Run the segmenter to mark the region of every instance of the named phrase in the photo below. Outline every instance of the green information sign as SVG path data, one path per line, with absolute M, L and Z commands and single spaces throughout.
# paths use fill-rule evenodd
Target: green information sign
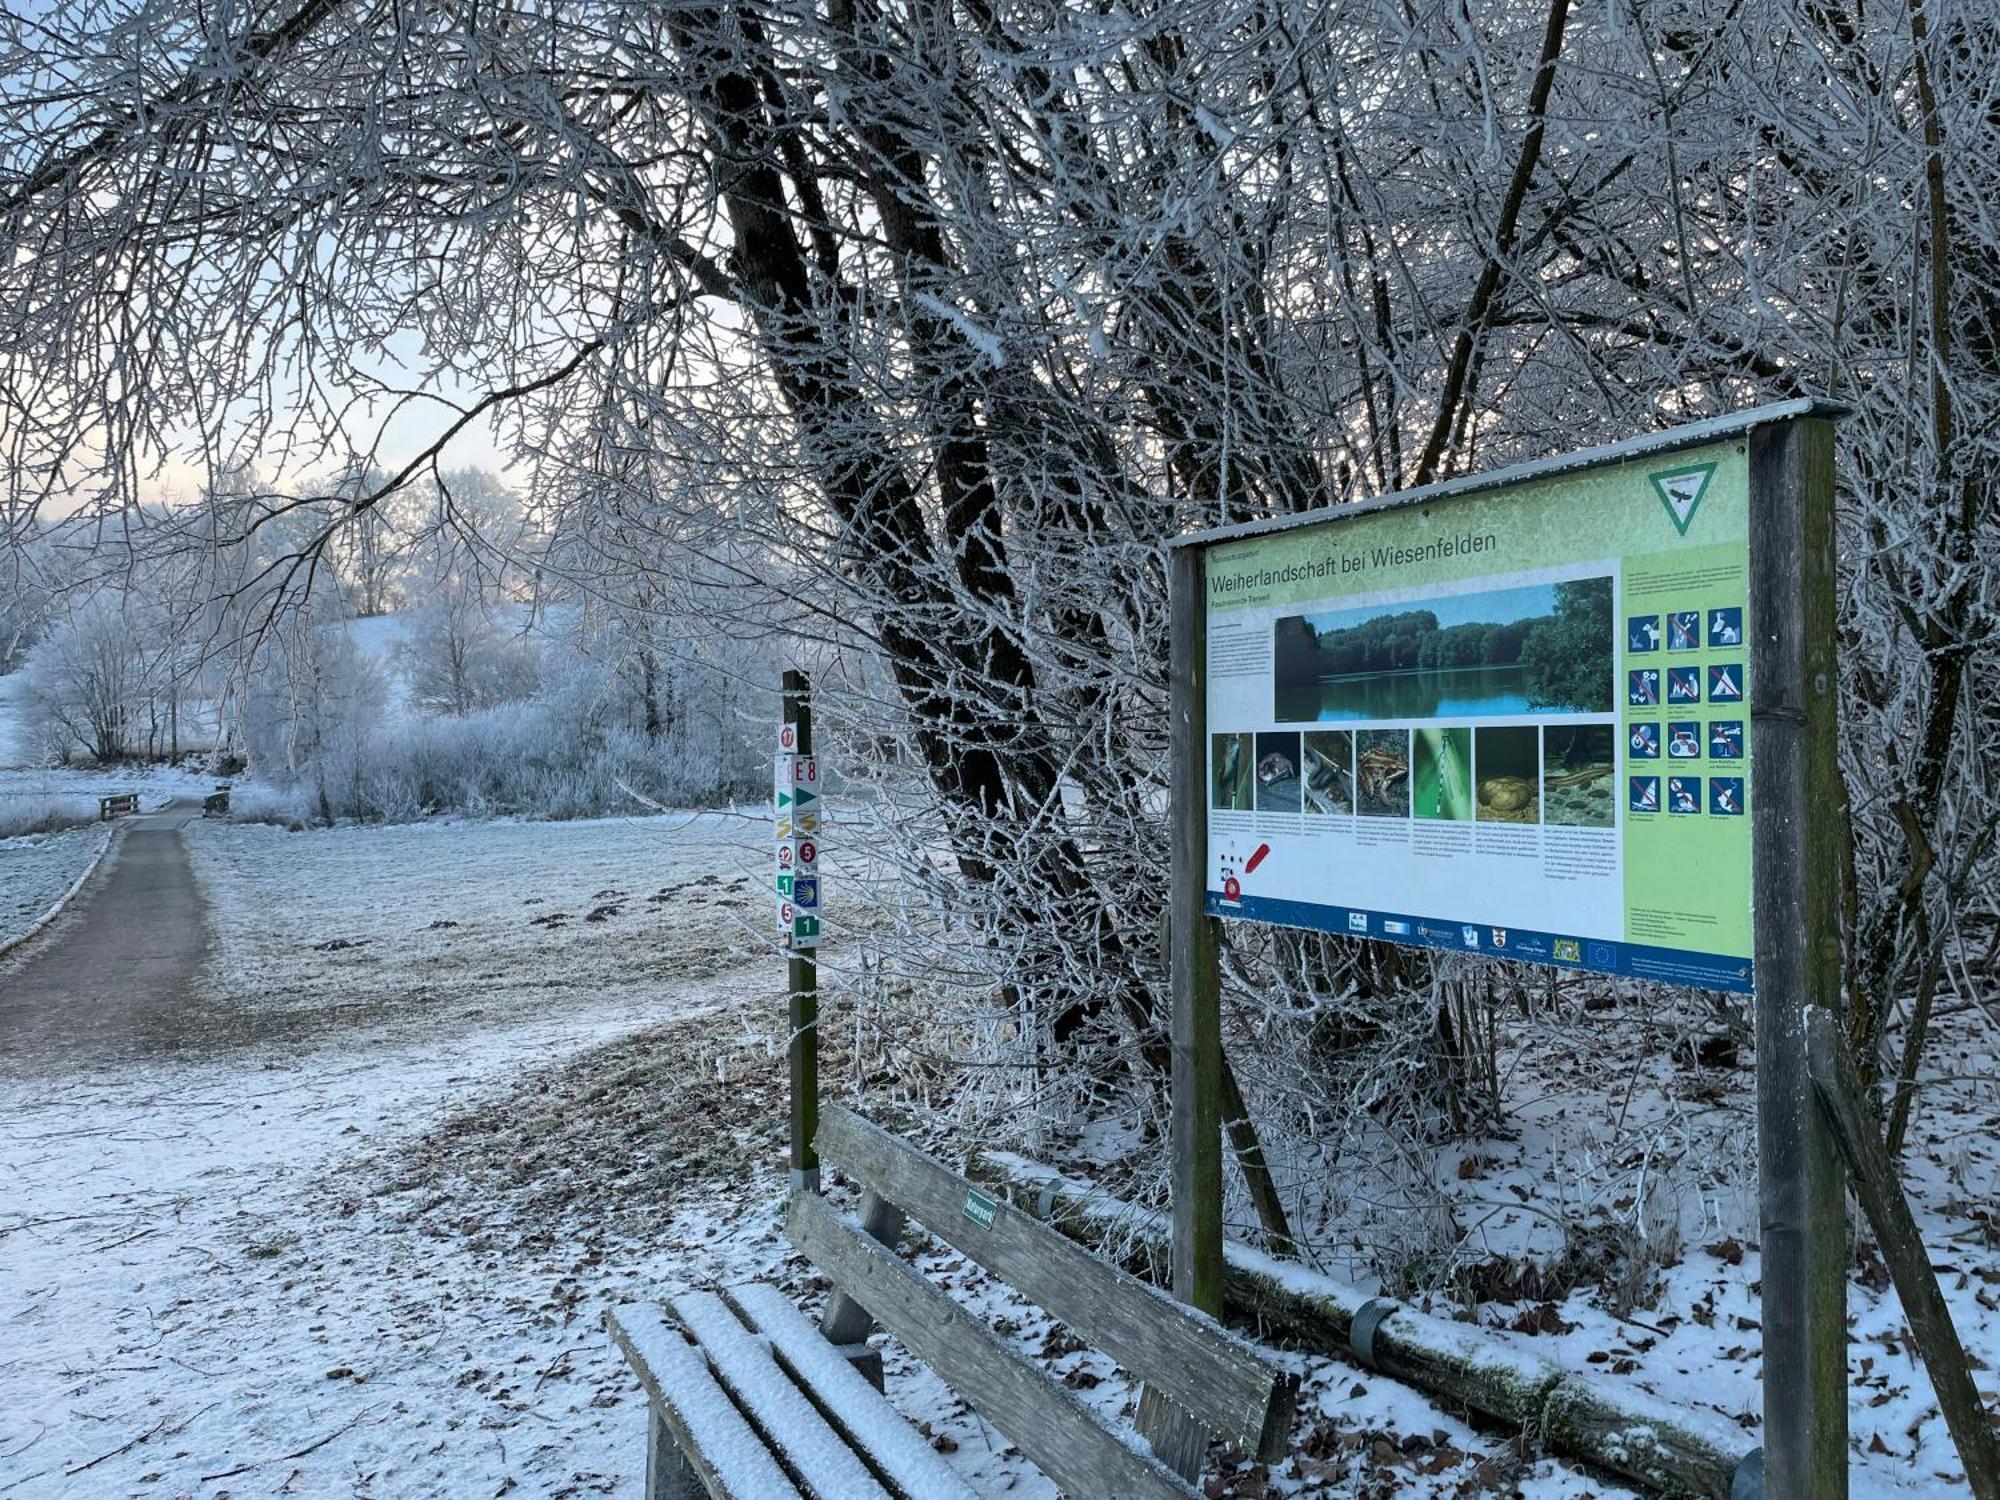
M 970 1221 L 982 1229 L 992 1229 L 997 1213 L 997 1202 L 974 1190 L 968 1189 L 963 1206 L 963 1215 Z
M 1205 548 L 1208 908 L 1212 914 L 1742 992 L 1752 989 L 1749 483 L 1746 441 L 1735 437 L 1680 452 L 1650 454 L 1454 496 L 1349 507 L 1317 522 L 1213 541 Z

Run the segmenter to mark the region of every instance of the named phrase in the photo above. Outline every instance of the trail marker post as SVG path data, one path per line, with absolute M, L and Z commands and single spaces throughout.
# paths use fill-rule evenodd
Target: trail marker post
M 1843 1500 L 1847 1493 L 1844 1170 L 1808 1080 L 1806 1007 L 1840 1008 L 1839 811 L 1832 405 L 1801 399 L 1352 505 L 1230 526 L 1177 539 L 1171 561 L 1173 1276 L 1176 1296 L 1214 1312 L 1222 1283 L 1218 919 L 1262 923 L 1755 996 L 1765 1443 L 1738 1471 L 1737 1490 L 1778 1500 Z
M 774 771 L 774 805 L 776 844 L 775 901 L 779 933 L 788 947 L 790 1128 L 790 1190 L 819 1192 L 819 1159 L 813 1142 L 818 1126 L 819 1043 L 816 951 L 820 938 L 820 880 L 817 863 L 821 824 L 819 763 L 813 751 L 809 681 L 804 673 L 788 669 L 783 676 L 783 706 Z

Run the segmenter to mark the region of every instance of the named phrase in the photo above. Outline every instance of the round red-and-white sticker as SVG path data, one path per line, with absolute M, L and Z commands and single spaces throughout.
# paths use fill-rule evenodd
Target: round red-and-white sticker
M 816 845 L 810 840 L 804 840 L 798 846 L 798 859 L 801 864 L 812 864 L 816 859 Z
M 1224 899 L 1232 902 L 1240 900 L 1241 895 L 1241 885 L 1237 877 L 1231 875 L 1225 879 L 1223 887 Z
M 795 749 L 797 738 L 796 725 L 786 724 L 781 727 L 779 739 L 780 751 L 789 752 Z

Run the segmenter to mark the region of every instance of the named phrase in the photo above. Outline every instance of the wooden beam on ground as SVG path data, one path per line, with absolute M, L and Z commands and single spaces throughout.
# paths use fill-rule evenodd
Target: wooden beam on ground
M 1194 1500 L 1197 1492 L 1164 1464 L 1134 1448 L 1046 1372 L 1007 1346 L 987 1325 L 816 1195 L 794 1194 L 787 1209 L 786 1226 L 791 1242 L 871 1313 L 878 1322 L 1012 1440 L 1060 1489 L 1073 1496 L 1116 1496 L 1131 1500 Z
M 1883 1139 L 1881 1122 L 1862 1086 L 1834 1013 L 1816 1006 L 1807 1014 L 1810 1072 L 1818 1102 L 1850 1168 L 1852 1186 L 1874 1231 L 1947 1425 L 1965 1468 L 1974 1500 L 2000 1500 L 2000 1444 L 1971 1375 L 1968 1361 Z
M 1539 1436 L 1548 1447 L 1666 1493 L 1732 1500 L 1735 1476 L 1756 1447 L 1733 1422 L 1680 1408 L 1607 1378 L 1573 1372 L 1494 1333 L 1427 1315 L 1234 1242 L 1225 1245 L 1229 1310 L 1320 1353 L 1345 1358 Z M 989 1153 L 971 1164 L 970 1173 L 1013 1202 L 1089 1246 L 1117 1246 L 1133 1265 L 1158 1269 L 1167 1265 L 1169 1234 L 1164 1218 L 1083 1183 L 1006 1153 Z M 1369 1336 L 1357 1340 L 1357 1322 Z

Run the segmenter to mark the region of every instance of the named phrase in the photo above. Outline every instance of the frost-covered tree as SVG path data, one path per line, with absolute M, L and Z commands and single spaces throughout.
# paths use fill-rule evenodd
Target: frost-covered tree
M 323 822 L 334 822 L 337 805 L 351 809 L 356 799 L 354 783 L 366 773 L 366 742 L 380 722 L 386 689 L 378 666 L 360 651 L 340 620 L 322 623 L 310 607 L 286 614 L 257 656 L 242 708 L 242 740 L 252 768 L 282 786 L 304 783 L 310 788 L 314 810 Z
M 459 576 L 448 573 L 441 577 L 421 580 L 412 589 L 424 601 L 404 613 L 408 634 L 396 652 L 414 701 L 426 711 L 457 716 L 532 696 L 539 684 L 539 655 L 536 640 L 521 631 L 518 612 L 489 599 Z
M 145 622 L 113 595 L 95 597 L 72 611 L 30 652 L 25 669 L 25 706 L 31 735 L 48 757 L 65 762 L 79 755 L 101 762 L 116 762 L 136 753 L 147 700 L 147 662 L 142 644 Z
M 1153 890 L 1161 860 L 1163 540 L 1194 525 L 1299 510 L 1810 389 L 1854 404 L 1841 441 L 1851 1016 L 1870 1057 L 1900 1010 L 1922 1012 L 1958 907 L 1993 904 L 1991 716 L 2000 291 L 2000 125 L 1986 0 L 1906 0 L 1878 6 L 1743 0 L 1574 8 L 1569 0 L 1070 7 L 827 3 L 346 7 L 292 0 L 213 13 L 77 1 L 0 25 L 0 366 L 7 386 L 13 506 L 59 482 L 113 513 L 133 497 L 135 454 L 368 451 L 351 414 L 419 391 L 457 408 L 431 448 L 366 492 L 331 495 L 299 557 L 428 475 L 452 430 L 484 422 L 514 451 L 545 535 L 606 538 L 576 584 L 607 595 L 616 580 L 728 577 L 739 598 L 705 618 L 720 639 L 778 627 L 819 643 L 828 731 L 908 757 L 922 778 L 877 830 L 933 908 L 899 933 L 914 981 L 950 972 L 997 997 L 993 1034 L 1033 1065 L 1092 1036 L 1156 1040 Z M 1428 971 L 1356 946 L 1284 941 L 1249 954 L 1271 1025 L 1316 1016 L 1343 1042 L 1406 1015 Z M 422 354 L 385 374 L 389 341 Z

